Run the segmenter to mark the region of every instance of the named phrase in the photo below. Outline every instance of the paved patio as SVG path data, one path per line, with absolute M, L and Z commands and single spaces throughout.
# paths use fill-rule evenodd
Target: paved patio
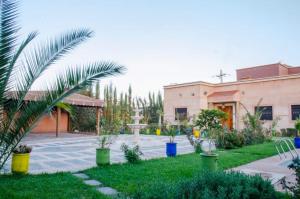
M 90 168 L 96 166 L 95 159 L 96 148 L 98 147 L 98 136 L 93 136 L 70 134 L 61 134 L 60 137 L 56 138 L 52 135 L 35 135 L 33 134 L 27 138 L 25 138 L 23 142 L 33 147 L 33 151 L 31 152 L 30 167 L 30 174 L 47 173 L 52 173 L 60 171 L 69 171 L 74 172 Z M 144 155 L 141 159 L 150 159 L 162 157 L 166 157 L 165 150 L 165 143 L 169 141 L 169 137 L 165 136 L 145 135 L 141 135 L 139 145 Z M 118 163 L 125 162 L 122 151 L 119 149 L 123 142 L 132 146 L 134 139 L 133 135 L 119 135 L 111 147 L 111 163 Z M 186 136 L 178 136 L 174 139 L 177 143 L 177 150 L 179 154 L 183 154 L 190 153 L 194 151 Z M 10 172 L 10 167 L 11 161 L 9 160 L 5 167 L 7 172 Z
M 286 157 L 285 159 L 283 155 L 281 160 L 278 155 L 263 159 L 252 162 L 232 169 L 232 170 L 237 171 L 238 171 L 251 175 L 256 175 L 256 174 L 260 175 L 265 179 L 267 179 L 271 181 L 277 191 L 284 191 L 280 182 L 282 178 L 286 178 L 287 183 L 295 183 L 295 174 L 292 169 L 288 169 L 288 165 L 292 162 L 292 157 L 289 153 L 285 153 Z M 297 149 L 298 154 L 300 154 L 300 149 Z

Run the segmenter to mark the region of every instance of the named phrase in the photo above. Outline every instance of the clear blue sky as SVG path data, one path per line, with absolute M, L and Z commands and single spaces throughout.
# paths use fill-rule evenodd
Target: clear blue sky
M 53 68 L 55 70 L 68 64 L 81 63 L 98 60 L 112 60 L 126 66 L 128 70 L 125 75 L 107 80 L 103 83 L 113 82 L 120 90 L 124 90 L 131 84 L 136 95 L 144 95 L 149 91 L 155 91 L 162 90 L 163 85 L 201 80 L 214 82 L 219 80 L 212 78 L 222 68 L 225 72 L 232 75 L 224 79 L 230 81 L 235 79 L 235 69 L 237 68 L 278 62 L 278 61 L 295 66 L 300 65 L 300 0 L 256 0 L 243 1 L 233 0 L 214 1 L 188 0 L 69 0 L 22 0 L 20 7 L 20 22 L 23 28 L 21 33 L 27 33 L 32 30 L 38 30 L 41 39 L 58 34 L 64 31 L 80 27 L 87 27 L 95 31 L 94 37 L 76 50 Z

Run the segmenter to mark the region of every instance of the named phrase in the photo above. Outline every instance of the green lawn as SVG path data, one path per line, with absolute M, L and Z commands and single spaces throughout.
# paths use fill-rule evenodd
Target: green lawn
M 143 189 L 147 189 L 147 186 L 158 181 L 166 183 L 180 179 L 189 178 L 201 170 L 199 166 L 200 159 L 199 154 L 180 155 L 175 158 L 166 158 L 144 161 L 139 164 L 117 164 L 98 168 L 94 168 L 84 171 L 87 174 L 92 178 L 97 179 L 106 185 L 113 187 L 120 191 L 127 193 L 133 193 L 140 185 Z M 12 199 L 19 198 L 26 199 L 39 198 L 48 199 L 53 198 L 57 199 L 64 198 L 86 199 L 97 198 L 102 199 L 107 198 L 100 194 L 92 187 L 83 184 L 81 180 L 73 176 L 69 173 L 58 173 L 54 174 L 33 175 L 23 176 L 0 176 L 0 198 L 8 198 Z M 273 143 L 265 143 L 265 144 L 249 146 L 233 150 L 219 151 L 219 169 L 227 169 L 244 164 L 276 154 L 275 148 Z
M 175 158 L 164 158 L 146 161 L 134 165 L 128 164 L 120 164 L 102 167 L 103 168 L 93 168 L 85 171 L 85 173 L 93 178 L 97 179 L 106 185 L 113 187 L 125 193 L 133 193 L 138 187 L 142 187 L 142 189 L 146 189 L 153 183 L 158 181 L 167 183 L 170 182 L 185 178 L 189 178 L 202 170 L 199 166 L 200 158 L 199 154 L 189 154 L 187 155 L 182 155 Z M 276 154 L 274 143 L 271 142 L 258 145 L 249 146 L 238 149 L 222 151 L 219 151 L 219 169 L 226 169 L 238 166 L 244 164 Z
M 21 176 L 16 176 L 6 175 L 0 176 L 0 198 L 7 199 L 97 199 L 107 199 L 107 197 L 103 196 L 93 188 L 87 185 L 83 184 L 81 180 L 73 176 L 69 173 L 58 173 L 54 174 L 33 175 Z

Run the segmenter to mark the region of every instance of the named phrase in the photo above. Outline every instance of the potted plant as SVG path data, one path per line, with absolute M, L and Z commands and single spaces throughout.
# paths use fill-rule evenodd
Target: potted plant
M 158 124 L 158 128 L 156 130 L 156 135 L 159 136 L 160 136 L 161 132 L 162 120 L 163 111 L 161 110 L 157 110 L 158 117 L 159 119 Z
M 218 154 L 214 152 L 215 147 L 215 143 L 214 139 L 219 131 L 222 130 L 222 120 L 226 119 L 227 115 L 226 113 L 217 109 L 205 109 L 207 110 L 202 110 L 199 114 L 195 124 L 198 128 L 204 132 L 203 135 L 206 140 L 202 142 L 202 146 L 206 143 L 207 147 L 202 147 L 201 159 L 202 167 L 205 169 L 212 170 L 216 170 L 217 168 L 217 164 Z
M 13 150 L 11 169 L 12 173 L 17 174 L 27 174 L 29 169 L 29 166 L 30 154 L 32 150 L 32 148 L 26 145 L 20 145 Z
M 168 135 L 169 135 L 169 141 L 170 142 L 166 143 L 166 155 L 169 157 L 175 157 L 177 153 L 177 143 L 174 142 L 177 131 L 176 128 L 167 126 L 166 130 Z
M 110 150 L 109 146 L 111 145 L 113 141 L 112 142 L 112 137 L 108 135 L 104 135 L 99 137 L 99 146 L 96 150 L 96 162 L 98 166 L 105 165 L 111 164 L 110 163 Z
M 160 136 L 161 132 L 161 130 L 162 129 L 158 128 L 156 130 L 156 135 L 159 136 Z
M 296 148 L 300 148 L 300 137 L 298 136 L 300 131 L 300 118 L 298 118 L 295 122 L 295 129 L 297 130 L 296 135 L 294 139 L 294 144 Z

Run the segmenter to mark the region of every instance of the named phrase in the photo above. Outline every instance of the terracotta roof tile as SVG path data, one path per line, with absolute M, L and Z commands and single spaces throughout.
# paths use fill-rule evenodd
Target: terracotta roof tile
M 69 104 L 80 106 L 95 107 L 103 107 L 104 103 L 103 100 L 96 99 L 94 98 L 79 94 L 75 93 L 67 97 L 62 101 Z M 38 101 L 38 99 L 44 95 L 44 91 L 29 91 L 25 97 L 25 101 Z M 16 91 L 12 91 L 8 93 L 9 98 L 14 98 L 15 92 Z

